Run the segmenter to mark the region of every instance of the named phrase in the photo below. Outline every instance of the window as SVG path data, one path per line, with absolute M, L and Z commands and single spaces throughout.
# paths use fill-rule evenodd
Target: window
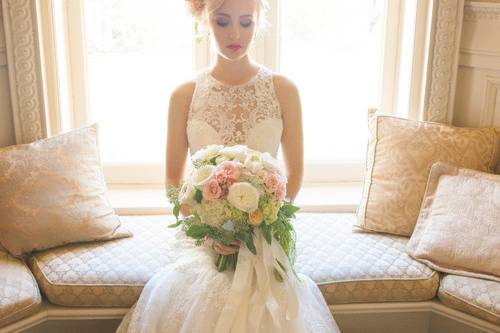
M 103 1 L 99 0 L 85 0 L 85 16 L 88 84 L 89 94 L 89 106 L 91 121 L 100 123 L 102 159 L 104 164 L 139 163 L 161 163 L 165 154 L 166 119 L 170 92 L 181 82 L 188 79 L 193 71 L 192 24 L 188 16 L 173 13 L 182 13 L 185 7 L 182 1 L 150 0 L 146 1 L 126 0 Z
M 61 0 L 46 0 L 53 7 L 54 25 L 63 36 L 55 39 L 57 59 L 66 59 L 57 63 L 68 68 L 59 72 L 59 94 L 70 116 L 60 116 L 61 120 L 70 119 L 68 127 L 76 127 L 97 121 L 100 125 L 100 146 L 107 183 L 163 183 L 167 112 L 169 96 L 176 85 L 191 78 L 196 71 L 209 65 L 215 51 L 210 49 L 210 41 L 195 43 L 192 20 L 185 12 L 184 1 L 149 0 L 145 1 L 125 0 L 76 0 L 69 2 Z M 291 78 L 299 87 L 302 101 L 305 139 L 305 182 L 362 181 L 367 135 L 367 107 L 382 105 L 388 113 L 396 113 L 397 106 L 406 104 L 397 101 L 399 78 L 408 79 L 402 71 L 411 70 L 411 41 L 401 50 L 403 35 L 413 33 L 401 23 L 412 14 L 414 0 L 401 1 L 410 5 L 397 5 L 387 0 L 325 1 L 269 0 L 271 7 L 268 18 L 272 25 L 262 39 L 258 39 L 251 51 L 252 57 L 258 62 Z M 66 126 L 50 126 L 60 130 Z M 64 86 L 70 91 L 63 95 Z M 407 56 L 402 62 L 401 53 Z
M 376 0 L 336 1 L 312 0 L 307 1 L 293 0 L 282 1 L 280 70 L 294 79 L 299 87 L 302 99 L 305 140 L 305 158 L 309 160 L 363 160 L 367 137 L 367 111 L 369 107 L 378 105 L 379 91 L 379 76 L 381 65 L 381 53 L 384 1 Z

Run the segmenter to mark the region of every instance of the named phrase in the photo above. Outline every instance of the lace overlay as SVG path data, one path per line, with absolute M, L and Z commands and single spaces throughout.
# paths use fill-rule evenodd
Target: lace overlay
M 221 144 L 226 145 L 245 144 L 254 149 L 268 152 L 275 157 L 281 140 L 282 129 L 282 112 L 274 88 L 272 77 L 272 71 L 265 67 L 260 66 L 257 73 L 247 83 L 240 85 L 226 85 L 215 79 L 207 68 L 198 73 L 196 77 L 196 86 L 193 96 L 187 123 L 187 133 L 191 154 L 209 144 Z
M 270 310 L 263 305 L 276 300 L 274 311 L 280 312 L 286 309 L 286 299 L 274 298 L 270 291 L 262 293 L 256 285 L 258 278 L 253 278 L 250 283 L 240 289 L 241 295 L 231 295 L 233 279 L 239 273 L 230 270 L 218 272 L 215 265 L 216 254 L 206 246 L 197 247 L 192 239 L 187 237 L 182 230 L 178 229 L 174 236 L 173 248 L 182 253 L 182 257 L 154 275 L 145 286 L 138 301 L 129 311 L 119 326 L 117 333 L 283 333 L 331 333 L 340 332 L 316 283 L 307 276 L 299 273 L 300 282 L 289 286 L 282 291 L 283 295 L 296 294 L 299 302 L 299 316 L 294 320 L 286 320 L 282 314 L 279 325 L 274 321 Z M 262 254 L 267 243 L 257 237 L 256 242 L 259 256 L 255 257 L 245 248 L 240 249 L 239 265 L 237 269 L 242 269 L 246 263 L 253 263 L 250 267 L 256 267 L 264 261 Z M 217 323 L 221 315 L 228 320 L 239 317 L 236 321 L 238 327 L 217 327 Z M 287 284 L 282 285 L 275 282 L 282 288 L 286 288 Z M 257 271 L 253 270 L 254 277 L 258 276 Z

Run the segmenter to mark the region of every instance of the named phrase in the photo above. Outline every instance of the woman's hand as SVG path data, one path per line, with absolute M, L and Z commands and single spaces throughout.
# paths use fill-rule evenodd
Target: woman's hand
M 238 252 L 241 244 L 241 240 L 235 240 L 228 246 L 216 241 L 213 239 L 209 237 L 207 237 L 207 239 L 205 243 L 206 244 L 210 247 L 216 252 L 223 255 L 229 255 Z
M 181 204 L 180 207 L 180 212 L 183 217 L 186 217 L 192 214 L 192 212 L 189 206 L 185 204 Z

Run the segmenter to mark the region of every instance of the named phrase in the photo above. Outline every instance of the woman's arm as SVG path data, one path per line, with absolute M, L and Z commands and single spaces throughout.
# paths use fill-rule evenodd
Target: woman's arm
M 294 200 L 298 193 L 302 183 L 304 163 L 303 160 L 303 130 L 301 104 L 299 92 L 297 86 L 291 81 L 282 75 L 276 74 L 273 78 L 276 93 L 282 109 L 283 129 L 281 144 L 282 151 L 286 169 L 286 175 L 288 179 L 287 190 L 287 197 Z
M 166 152 L 166 163 L 165 184 L 167 188 L 172 185 L 177 187 L 182 180 L 187 157 L 188 145 L 186 130 L 187 117 L 195 85 L 192 80 L 177 87 L 170 96 L 168 116 Z

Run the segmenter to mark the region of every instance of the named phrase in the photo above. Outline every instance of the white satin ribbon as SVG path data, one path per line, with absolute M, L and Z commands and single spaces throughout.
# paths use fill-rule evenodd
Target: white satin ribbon
M 298 289 L 298 282 L 292 271 L 287 257 L 277 240 L 273 238 L 271 246 L 266 242 L 260 231 L 256 231 L 254 239 L 257 255 L 250 252 L 246 246 L 242 245 L 239 250 L 238 261 L 230 291 L 226 303 L 223 308 L 216 324 L 214 333 L 258 333 L 267 311 L 272 320 L 272 324 L 268 322 L 268 326 L 273 326 L 273 332 L 290 332 L 290 322 L 296 319 L 299 314 Z M 275 267 L 283 278 L 283 282 L 276 281 L 273 271 Z M 275 259 L 279 259 L 287 271 L 283 272 Z M 297 324 L 297 332 L 300 332 L 299 324 Z

